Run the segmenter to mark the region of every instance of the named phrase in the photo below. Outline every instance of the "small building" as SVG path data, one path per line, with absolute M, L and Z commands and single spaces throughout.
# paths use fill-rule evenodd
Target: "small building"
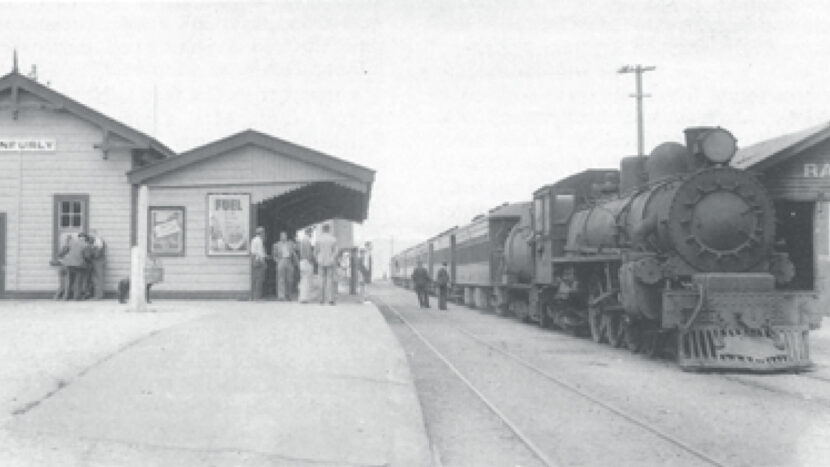
M 165 270 L 165 281 L 154 288 L 154 296 L 219 298 L 247 296 L 250 285 L 249 240 L 256 225 L 267 226 L 267 246 L 275 241 L 278 230 L 290 231 L 337 218 L 359 223 L 366 219 L 375 171 L 250 129 L 177 155 L 157 140 L 14 71 L 0 78 L 0 298 L 51 297 L 59 283 L 56 268 L 50 265 L 66 235 L 95 230 L 107 241 L 106 291 L 114 293 L 118 280 L 129 276 L 130 247 L 136 244 L 137 235 L 148 235 L 149 255 L 159 258 Z M 150 206 L 148 213 L 137 213 L 137 192 L 141 185 L 149 186 Z M 148 232 L 137 232 L 138 215 L 148 216 Z
M 765 140 L 740 149 L 732 161 L 732 166 L 757 172 L 773 199 L 776 211 L 776 248 L 788 253 L 795 266 L 795 276 L 791 284 L 792 289 L 821 292 L 826 295 L 829 290 L 828 251 L 830 244 L 828 233 L 830 218 L 830 136 L 830 123 L 824 123 L 801 131 Z

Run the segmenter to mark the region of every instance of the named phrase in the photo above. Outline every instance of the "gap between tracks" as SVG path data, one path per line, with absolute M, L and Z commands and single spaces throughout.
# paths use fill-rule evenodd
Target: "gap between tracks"
M 591 395 L 575 386 L 547 372 L 527 361 L 498 347 L 491 344 L 480 337 L 450 322 L 450 327 L 467 336 L 476 342 L 514 361 L 535 373 L 563 388 L 599 406 L 633 424 L 678 447 L 705 462 L 715 466 L 724 467 L 729 465 L 708 455 L 673 436 L 663 431 L 653 427 L 647 422 Z M 540 459 L 547 465 L 551 466 L 555 465 L 534 443 L 477 389 L 473 386 L 471 382 L 412 325 L 403 316 L 395 307 L 376 297 L 378 301 L 399 317 L 403 323 L 449 367 L 493 412 L 507 424 L 510 428 L 533 452 Z

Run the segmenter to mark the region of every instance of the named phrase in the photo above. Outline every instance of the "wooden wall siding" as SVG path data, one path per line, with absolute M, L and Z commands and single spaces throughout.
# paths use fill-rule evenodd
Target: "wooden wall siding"
M 17 281 L 18 256 L 17 252 L 18 244 L 18 230 L 16 226 L 19 213 L 18 195 L 19 191 L 20 155 L 15 153 L 0 153 L 0 212 L 7 213 L 6 242 L 6 266 L 4 290 L 8 291 L 15 290 Z
M 300 182 L 324 180 L 346 180 L 346 176 L 257 146 L 247 145 L 228 152 L 155 178 L 148 183 L 155 186 L 185 186 L 232 183 L 236 181 L 248 184 L 269 183 L 275 180 Z
M 90 229 L 97 229 L 108 242 L 108 261 L 105 288 L 114 291 L 118 279 L 126 277 L 129 269 L 130 186 L 124 173 L 130 169 L 130 153 L 126 150 L 112 150 L 106 161 L 94 146 L 101 143 L 103 134 L 101 129 L 67 112 L 36 109 L 21 109 L 15 121 L 8 110 L 0 112 L 0 137 L 39 137 L 56 139 L 57 151 L 50 153 L 0 153 L 0 175 L 3 187 L 0 191 L 0 209 L 8 213 L 8 263 L 5 288 L 10 291 L 35 291 L 52 290 L 57 287 L 57 276 L 55 268 L 49 265 L 52 253 L 53 194 L 86 193 L 90 198 Z M 23 102 L 34 99 L 25 93 L 20 97 Z
M 185 255 L 181 257 L 161 257 L 160 260 L 165 270 L 165 281 L 154 286 L 152 290 L 167 291 L 248 291 L 250 287 L 250 260 L 248 256 L 235 257 L 207 256 L 206 239 L 206 225 L 207 194 L 223 192 L 230 193 L 248 193 L 257 187 L 239 186 L 228 186 L 221 189 L 211 188 L 175 188 L 150 186 L 150 206 L 184 206 L 186 210 Z M 279 195 L 278 191 L 285 191 L 286 187 L 268 187 L 272 196 Z M 258 196 L 265 196 L 264 191 Z
M 818 164 L 819 174 L 822 171 L 824 164 L 830 164 L 830 141 L 825 141 L 782 163 L 766 171 L 764 182 L 773 197 L 799 201 L 815 201 L 819 196 L 824 195 L 826 199 L 830 200 L 830 176 L 816 177 L 805 177 L 804 163 Z

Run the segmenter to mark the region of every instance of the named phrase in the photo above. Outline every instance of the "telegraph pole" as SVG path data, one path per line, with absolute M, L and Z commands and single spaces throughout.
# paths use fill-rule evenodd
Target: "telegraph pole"
M 630 73 L 635 73 L 636 93 L 629 96 L 637 99 L 637 125 L 638 147 L 638 155 L 644 155 L 644 144 L 643 105 L 643 98 L 647 97 L 651 97 L 650 94 L 643 94 L 642 89 L 642 73 L 655 70 L 656 66 L 643 66 L 638 64 L 634 66 L 625 65 L 617 71 L 619 74 Z

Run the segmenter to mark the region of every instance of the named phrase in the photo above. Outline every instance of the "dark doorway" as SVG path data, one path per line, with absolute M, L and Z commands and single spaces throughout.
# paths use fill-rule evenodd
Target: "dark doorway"
M 0 297 L 5 296 L 5 282 L 6 260 L 6 213 L 0 213 Z
M 792 281 L 785 288 L 794 290 L 815 290 L 815 256 L 813 235 L 814 229 L 815 202 L 799 202 L 779 200 L 775 202 L 776 216 L 776 250 L 787 253 L 795 268 L 795 275 Z
M 296 240 L 296 235 L 298 227 L 291 223 L 289 219 L 282 218 L 274 208 L 273 203 L 264 202 L 256 205 L 256 213 L 257 225 L 265 228 L 264 245 L 266 251 L 269 255 L 273 255 L 273 246 L 279 239 L 280 232 L 286 232 L 289 239 Z M 272 298 L 276 297 L 276 263 L 269 259 L 267 262 L 267 267 L 266 280 L 263 289 L 263 293 L 266 298 Z

